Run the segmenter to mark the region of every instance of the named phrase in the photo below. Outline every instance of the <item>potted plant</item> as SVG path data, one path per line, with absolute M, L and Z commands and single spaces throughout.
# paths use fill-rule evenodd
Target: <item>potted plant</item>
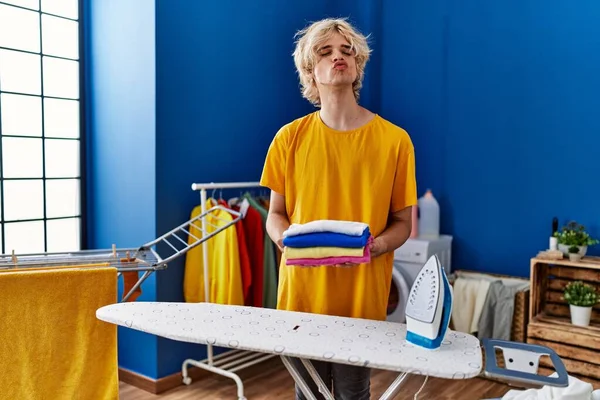
M 569 250 L 572 246 L 578 246 L 578 252 L 582 257 L 586 254 L 588 246 L 592 246 L 600 242 L 596 239 L 592 238 L 586 231 L 584 226 L 574 221 L 570 221 L 567 225 L 562 227 L 560 231 L 555 232 L 553 236 L 557 238 L 558 244 L 558 248 L 564 255 L 568 257 L 570 253 Z
M 579 326 L 588 326 L 590 322 L 592 309 L 598 302 L 598 295 L 594 287 L 580 281 L 574 281 L 566 285 L 564 291 L 564 300 L 570 305 L 571 324 Z
M 583 257 L 581 256 L 583 255 L 579 254 L 580 248 L 577 246 L 572 246 L 568 248 L 569 255 L 569 259 L 574 262 L 580 261 L 579 260 Z

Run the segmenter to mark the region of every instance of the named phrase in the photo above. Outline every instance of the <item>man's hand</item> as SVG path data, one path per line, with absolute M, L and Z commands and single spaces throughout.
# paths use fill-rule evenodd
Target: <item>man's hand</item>
M 387 248 L 385 244 L 380 237 L 376 238 L 371 242 L 369 246 L 371 257 L 372 258 L 378 257 L 379 256 L 387 252 Z
M 284 251 L 283 238 L 281 238 L 277 240 L 276 239 L 275 243 L 281 252 L 283 253 Z
M 382 255 L 388 252 L 392 252 L 404 244 L 410 235 L 412 222 L 411 206 L 406 208 L 395 213 L 390 214 L 390 221 L 386 229 L 370 243 L 369 247 L 372 259 Z M 358 265 L 353 263 L 336 264 L 337 267 L 352 267 Z
M 375 238 L 369 245 L 369 250 L 371 255 L 371 259 L 379 256 L 387 252 L 386 247 L 382 240 L 379 238 Z M 354 263 L 344 263 L 342 264 L 337 264 L 336 267 L 354 267 L 360 264 Z

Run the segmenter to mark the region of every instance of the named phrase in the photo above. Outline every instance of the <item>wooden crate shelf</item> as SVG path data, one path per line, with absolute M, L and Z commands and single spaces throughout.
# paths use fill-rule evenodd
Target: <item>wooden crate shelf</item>
M 585 257 L 579 262 L 572 262 L 568 260 L 548 260 L 535 258 L 531 260 L 531 277 L 529 322 L 527 330 L 527 342 L 547 346 L 553 349 L 561 358 L 570 374 L 584 381 L 590 382 L 596 390 L 600 388 L 600 306 L 594 307 L 590 326 L 586 327 L 575 326 L 571 324 L 569 305 L 562 298 L 563 289 L 566 284 L 576 280 L 580 280 L 598 287 L 600 282 L 600 257 Z M 540 360 L 540 365 L 552 372 L 548 367 L 552 366 L 549 358 Z

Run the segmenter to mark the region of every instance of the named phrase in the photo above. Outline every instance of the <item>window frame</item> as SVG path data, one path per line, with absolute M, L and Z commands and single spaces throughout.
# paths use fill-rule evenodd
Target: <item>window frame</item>
M 84 0 L 77 0 L 78 16 L 76 20 L 66 17 L 42 11 L 42 0 L 38 0 L 39 10 L 32 9 L 0 0 L 0 5 L 4 5 L 38 13 L 39 39 L 40 47 L 39 52 L 18 49 L 7 47 L 0 47 L 0 49 L 14 51 L 27 54 L 34 54 L 40 56 L 40 78 L 41 90 L 40 95 L 0 90 L 0 94 L 3 93 L 30 96 L 39 98 L 41 102 L 41 136 L 23 135 L 4 135 L 2 131 L 2 103 L 0 98 L 0 230 L 1 234 L 0 249 L 0 254 L 7 254 L 13 250 L 6 248 L 6 224 L 14 222 L 42 221 L 44 225 L 44 253 L 48 253 L 48 221 L 75 218 L 79 218 L 79 250 L 88 249 L 87 164 L 87 130 L 86 107 L 86 39 L 84 5 Z M 47 15 L 72 20 L 78 22 L 78 73 L 79 96 L 77 100 L 79 104 L 79 138 L 49 138 L 59 140 L 73 140 L 79 142 L 79 177 L 74 179 L 79 179 L 79 215 L 75 215 L 63 217 L 47 217 L 47 181 L 69 179 L 69 177 L 46 177 L 46 139 L 44 121 L 45 117 L 44 98 L 50 98 L 72 100 L 72 98 L 46 96 L 44 92 L 44 63 L 42 15 Z M 42 140 L 42 178 L 5 178 L 3 167 L 3 137 L 33 138 Z M 14 180 L 22 181 L 31 180 L 41 180 L 43 189 L 43 215 L 39 218 L 5 221 L 5 182 Z M 74 60 L 69 58 L 51 55 L 46 55 L 57 59 Z

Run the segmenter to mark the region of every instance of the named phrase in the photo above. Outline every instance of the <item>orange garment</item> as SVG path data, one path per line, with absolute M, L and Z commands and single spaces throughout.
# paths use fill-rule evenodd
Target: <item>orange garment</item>
M 285 204 L 290 223 L 300 224 L 322 219 L 355 221 L 368 224 L 375 238 L 387 227 L 389 214 L 417 204 L 414 149 L 412 142 L 406 131 L 377 115 L 362 127 L 344 132 L 333 129 L 323 123 L 317 111 L 288 123 L 278 131 L 269 147 L 260 183 L 285 197 Z M 282 258 L 279 269 L 278 309 L 380 320 L 386 320 L 393 266 L 393 252 L 389 252 L 356 267 L 344 268 L 326 266 L 308 267 L 287 266 Z
M 242 286 L 244 299 L 246 299 L 252 282 L 252 273 L 245 235 L 242 218 L 235 224 L 236 235 L 237 234 L 239 254 L 240 264 L 240 270 L 242 278 Z M 232 209 L 225 200 L 221 199 L 217 202 L 228 209 Z
M 252 283 L 244 304 L 259 307 L 263 307 L 263 290 L 264 268 L 264 246 L 263 239 L 264 231 L 262 225 L 262 220 L 258 211 L 252 207 L 248 207 L 245 218 L 242 218 L 243 226 L 250 263 L 252 276 Z M 241 208 L 236 205 L 232 208 L 238 212 Z
M 131 291 L 139 279 L 139 271 L 126 271 L 122 272 L 123 280 L 123 287 L 122 300 Z M 127 301 L 134 301 L 142 294 L 141 285 L 139 285 L 132 293 Z M 135 258 L 131 258 L 128 253 L 126 258 L 121 258 L 121 263 L 124 264 L 133 263 L 135 260 Z
M 123 286 L 123 290 L 122 297 L 124 298 L 131 290 L 139 280 L 139 271 L 126 271 L 122 273 L 124 285 Z M 133 292 L 127 301 L 134 301 L 142 294 L 141 285 L 133 291 Z

